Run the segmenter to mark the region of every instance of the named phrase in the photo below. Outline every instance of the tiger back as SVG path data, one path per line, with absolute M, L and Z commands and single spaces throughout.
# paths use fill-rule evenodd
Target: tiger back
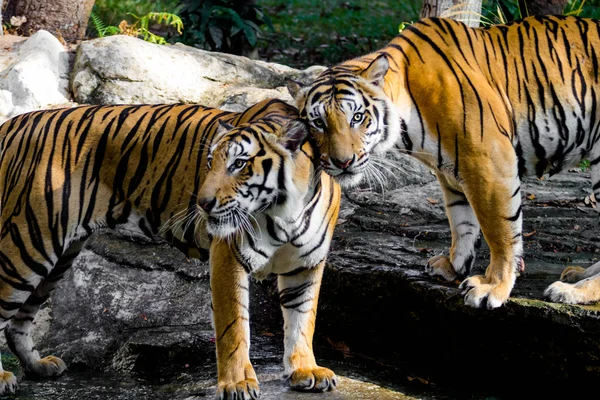
M 377 155 L 395 148 L 416 157 L 435 172 L 442 188 L 452 233 L 450 256 L 440 255 L 429 260 L 426 270 L 430 274 L 451 280 L 469 273 L 475 257 L 474 246 L 481 230 L 491 250 L 491 260 L 485 274 L 468 277 L 461 285 L 467 304 L 476 307 L 497 308 L 508 299 L 519 270 L 524 267 L 522 237 L 521 176 L 557 173 L 587 157 L 590 161 L 593 193 L 600 197 L 600 132 L 598 65 L 600 53 L 600 24 L 597 20 L 557 16 L 535 16 L 513 23 L 482 28 L 472 28 L 451 19 L 435 18 L 421 20 L 408 27 L 381 50 L 325 70 L 308 88 L 292 82 L 288 85 L 297 102 L 302 117 L 306 119 L 321 153 L 323 169 L 347 187 L 360 183 L 377 162 Z M 554 301 L 569 303 L 587 303 L 600 300 L 600 263 L 585 270 L 564 270 L 561 281 L 552 284 L 545 293 Z
M 312 338 L 320 279 L 339 207 L 339 187 L 325 175 L 315 173 L 312 146 L 304 140 L 308 132 L 294 108 L 278 100 L 266 100 L 239 114 L 195 105 L 157 105 L 89 106 L 34 112 L 15 117 L 0 127 L 0 223 L 0 330 L 5 330 L 7 342 L 29 376 L 47 377 L 60 375 L 66 368 L 65 362 L 54 356 L 40 358 L 29 335 L 37 311 L 78 254 L 89 235 L 100 228 L 121 229 L 150 237 L 162 237 L 192 257 L 210 256 L 220 395 L 258 397 L 258 384 L 248 357 L 249 339 L 247 281 L 249 274 L 263 276 L 270 272 L 288 275 L 279 280 L 286 327 L 286 372 L 297 389 L 306 389 L 305 374 L 323 376 L 312 381 L 322 390 L 335 387 L 335 374 L 317 366 L 312 353 Z M 0 393 L 11 393 L 17 388 L 14 374 L 0 370 Z M 313 248 L 319 259 L 300 253 L 307 248 L 293 241 L 295 232 Z M 237 171 L 233 166 L 243 156 L 245 165 Z M 275 245 L 269 232 L 279 235 Z M 301 304 L 287 304 L 291 298 Z

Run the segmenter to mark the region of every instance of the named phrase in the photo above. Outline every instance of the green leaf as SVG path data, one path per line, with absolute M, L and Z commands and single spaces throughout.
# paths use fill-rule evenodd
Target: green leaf
M 250 21 L 244 21 L 244 29 L 243 27 L 244 32 L 249 44 L 253 47 L 255 47 L 257 42 L 257 38 L 256 31 L 255 27 L 257 27 L 256 24 L 255 24 Z
M 264 22 L 267 26 L 271 32 L 275 32 L 274 26 L 273 26 L 271 18 L 267 15 L 265 13 L 263 20 Z
M 121 32 L 119 28 L 115 26 L 109 26 L 105 28 L 104 34 L 107 36 L 120 34 Z
M 93 26 L 96 31 L 98 35 L 98 37 L 103 37 L 105 36 L 106 28 L 107 28 L 103 21 L 101 19 L 96 13 L 92 12 L 90 15 L 90 19 L 92 20 Z
M 209 28 L 209 32 L 213 41 L 214 42 L 217 49 L 220 49 L 222 45 L 223 41 L 223 32 L 221 28 L 219 26 L 215 25 L 211 25 Z
M 240 27 L 235 25 L 231 27 L 230 32 L 230 36 L 234 36 L 241 31 L 242 27 Z

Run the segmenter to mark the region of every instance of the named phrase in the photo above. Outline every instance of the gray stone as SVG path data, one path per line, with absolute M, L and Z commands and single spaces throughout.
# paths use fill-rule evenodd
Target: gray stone
M 2 68 L 0 72 L 0 122 L 17 114 L 61 104 L 69 104 L 68 88 L 69 84 L 69 57 L 64 47 L 53 35 L 41 29 L 25 41 L 13 39 L 8 35 L 2 38 L 2 42 L 8 44 L 4 48 L 5 50 L 0 57 L 0 64 Z
M 46 381 L 40 382 L 22 381 L 18 399 L 25 400 L 33 399 L 40 400 L 107 400 L 194 400 L 213 399 L 216 388 L 215 380 L 209 370 L 215 366 L 208 366 L 201 370 L 189 370 L 182 372 L 173 383 L 161 383 L 157 380 L 152 383 L 135 381 L 128 377 L 116 374 L 96 374 L 89 371 L 72 371 L 55 381 Z M 339 390 L 323 393 L 301 393 L 290 390 L 281 378 L 282 368 L 271 366 L 258 366 L 257 370 L 258 378 L 261 383 L 261 400 L 382 400 L 445 399 L 438 395 L 424 395 L 412 396 L 407 388 L 396 387 L 388 382 L 370 382 L 370 378 L 355 369 L 344 367 L 342 363 L 328 366 L 341 371 L 344 368 L 343 374 L 339 376 Z
M 177 326 L 163 326 L 156 328 L 137 330 L 117 352 L 111 361 L 111 369 L 149 379 L 157 378 L 174 377 L 188 368 L 204 364 L 208 361 L 215 361 L 214 332 L 209 328 L 192 330 Z
M 108 365 L 114 354 L 136 332 L 162 327 L 176 327 L 182 330 L 210 329 L 210 291 L 207 265 L 188 261 L 183 254 L 168 245 L 128 241 L 112 233 L 93 235 L 72 268 L 65 276 L 53 294 L 51 302 L 53 319 L 51 330 L 44 338 L 41 344 L 44 353 L 57 355 L 72 363 L 101 367 Z
M 168 46 L 155 45 L 129 36 L 118 35 L 84 42 L 78 47 L 72 74 L 72 90 L 78 103 L 106 104 L 135 103 L 197 103 L 207 106 L 239 110 L 266 98 L 279 98 L 292 103 L 291 95 L 284 89 L 286 77 L 305 82 L 309 81 L 324 68 L 314 66 L 302 72 L 282 65 L 250 60 L 244 57 L 206 51 L 179 44 Z

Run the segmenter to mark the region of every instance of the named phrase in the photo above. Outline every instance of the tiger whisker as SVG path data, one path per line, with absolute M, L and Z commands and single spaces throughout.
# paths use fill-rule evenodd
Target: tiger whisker
M 385 197 L 385 189 L 387 182 L 386 178 L 381 173 L 373 164 L 369 164 L 365 171 L 365 175 L 368 176 L 378 183 L 381 189 L 382 197 Z
M 373 160 L 373 164 L 379 168 L 375 168 L 375 170 L 385 177 L 386 183 L 388 183 L 388 176 L 392 178 L 393 179 L 397 179 L 396 175 L 395 175 L 393 170 L 387 165 L 385 164 L 381 164 L 377 161 Z
M 180 228 L 181 226 L 189 216 L 188 211 L 187 207 L 179 211 L 174 214 L 163 224 L 159 230 L 159 234 L 165 234 L 169 229 L 173 231 L 177 230 L 178 226 Z

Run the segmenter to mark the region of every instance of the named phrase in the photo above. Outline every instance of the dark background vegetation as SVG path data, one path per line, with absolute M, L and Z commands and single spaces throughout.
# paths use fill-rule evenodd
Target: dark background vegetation
M 249 2 L 218 0 L 97 0 L 93 11 L 107 24 L 118 25 L 122 19 L 131 19 L 130 13 L 141 15 L 151 11 L 169 12 L 182 16 L 185 25 L 183 36 L 167 33 L 171 42 L 180 41 L 206 49 L 235 52 L 300 68 L 316 64 L 328 66 L 376 50 L 384 45 L 399 32 L 399 25 L 418 20 L 422 1 L 418 0 L 354 0 L 350 1 L 338 0 L 259 0 L 254 2 L 258 11 L 251 9 L 242 9 L 240 4 Z M 517 0 L 484 0 L 482 20 L 484 24 L 504 22 L 522 17 Z M 586 0 L 581 8 L 582 0 L 571 0 L 564 12 L 600 19 L 600 0 Z M 213 23 L 207 21 L 208 6 L 218 8 L 212 10 Z M 217 49 L 212 36 L 221 37 L 221 46 Z M 227 8 L 234 10 L 240 18 L 235 17 Z M 95 34 L 90 27 L 90 36 Z M 226 43 L 229 35 L 231 44 Z M 244 46 L 235 45 L 243 42 Z

